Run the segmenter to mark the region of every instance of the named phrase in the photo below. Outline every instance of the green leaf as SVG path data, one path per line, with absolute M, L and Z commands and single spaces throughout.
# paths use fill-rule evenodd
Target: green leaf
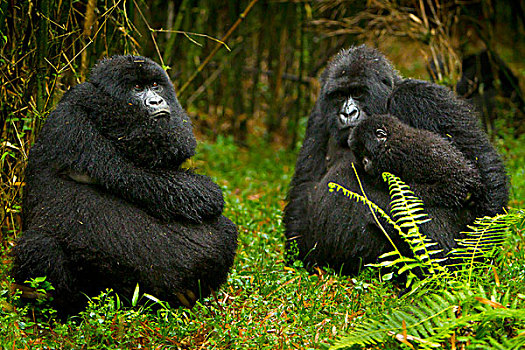
M 138 303 L 139 295 L 139 285 L 137 282 L 136 288 L 135 288 L 131 303 L 131 304 L 134 308 Z

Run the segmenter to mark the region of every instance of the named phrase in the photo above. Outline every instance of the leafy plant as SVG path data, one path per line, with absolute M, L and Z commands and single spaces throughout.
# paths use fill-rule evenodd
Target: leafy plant
M 517 298 L 510 302 L 510 293 L 501 294 L 494 289 L 488 298 L 484 289 L 476 292 L 460 290 L 438 292 L 423 296 L 417 303 L 407 303 L 402 308 L 391 310 L 387 315 L 375 315 L 364 320 L 357 325 L 341 340 L 336 343 L 331 349 L 353 349 L 361 346 L 382 344 L 398 348 L 402 344 L 412 349 L 427 349 L 442 348 L 445 343 L 450 343 L 454 349 L 459 344 L 476 344 L 476 349 L 521 349 L 525 344 L 525 337 L 522 333 L 525 322 L 525 309 L 517 307 Z
M 393 251 L 381 255 L 380 259 L 393 259 L 367 265 L 375 267 L 397 267 L 399 274 L 408 273 L 407 288 L 416 275 L 412 271 L 419 270 L 424 272 L 427 277 L 451 277 L 451 272 L 440 264 L 448 259 L 457 262 L 451 265 L 463 271 L 470 271 L 468 275 L 472 276 L 472 270 L 485 266 L 482 259 L 491 257 L 504 241 L 509 228 L 525 218 L 522 212 L 504 214 L 493 217 L 487 217 L 476 219 L 472 225 L 468 225 L 469 231 L 463 232 L 467 238 L 456 239 L 458 247 L 450 252 L 448 257 L 442 258 L 435 256 L 443 251 L 435 249 L 436 243 L 422 233 L 418 227 L 432 219 L 424 212 L 423 203 L 401 179 L 390 173 L 386 172 L 382 174 L 384 181 L 388 183 L 391 200 L 390 215 L 367 198 L 353 163 L 352 165 L 363 196 L 332 182 L 328 184 L 330 192 L 337 192 L 341 190 L 344 195 L 368 206 L 374 216 L 379 227 L 392 245 Z M 413 253 L 412 257 L 405 257 L 395 245 L 392 238 L 388 232 L 378 220 L 376 214 L 383 218 L 408 245 Z M 391 279 L 392 272 L 386 275 L 386 279 Z
M 525 338 L 518 330 L 523 329 L 525 318 L 525 309 L 517 307 L 518 298 L 514 300 L 510 306 L 510 293 L 498 294 L 494 288 L 489 299 L 484 289 L 472 290 L 470 281 L 474 273 L 487 266 L 485 261 L 492 257 L 505 240 L 508 228 L 524 220 L 523 212 L 480 218 L 467 227 L 471 230 L 465 233 L 466 238 L 458 239 L 458 247 L 451 252 L 449 256 L 457 270 L 452 271 L 441 265 L 448 258 L 434 258 L 441 251 L 433 249 L 436 244 L 420 232 L 419 226 L 431 219 L 424 213 L 422 201 L 417 198 L 407 185 L 397 177 L 389 173 L 383 173 L 383 179 L 388 183 L 391 199 L 390 215 L 369 200 L 360 185 L 363 197 L 335 183 L 328 184 L 330 192 L 342 190 L 343 194 L 368 206 L 374 215 L 378 214 L 382 218 L 407 242 L 411 249 L 414 257 L 404 257 L 393 243 L 393 251 L 382 255 L 380 259 L 393 258 L 370 266 L 396 268 L 399 274 L 408 273 L 407 287 L 415 280 L 411 293 L 406 294 L 405 299 L 414 294 L 418 288 L 421 299 L 414 303 L 408 303 L 387 313 L 372 314 L 358 322 L 349 334 L 334 345 L 332 349 L 350 349 L 368 345 L 381 345 L 399 346 L 403 344 L 412 349 L 427 349 L 442 347 L 443 343 L 451 343 L 455 349 L 456 343 L 474 344 L 481 349 L 486 348 L 517 349 L 525 344 Z M 436 283 L 443 288 L 436 292 L 428 291 L 429 281 Z M 425 280 L 419 282 L 412 270 L 419 268 Z M 389 241 L 394 241 L 376 218 L 377 222 Z M 501 324 L 506 324 L 503 329 L 497 327 Z
M 416 275 L 413 271 L 428 271 L 431 276 L 448 273 L 440 263 L 447 259 L 434 256 L 442 251 L 433 249 L 438 244 L 420 232 L 419 226 L 431 220 L 424 211 L 423 202 L 417 198 L 407 185 L 397 177 L 389 173 L 383 173 L 383 179 L 388 183 L 391 200 L 391 216 L 367 198 L 355 168 L 352 164 L 363 196 L 332 182 L 328 184 L 330 192 L 342 190 L 343 194 L 357 201 L 363 203 L 369 207 L 379 227 L 393 247 L 393 251 L 381 255 L 379 259 L 388 259 L 375 264 L 369 264 L 368 266 L 393 268 L 397 266 L 399 274 L 407 273 L 407 287 L 410 286 Z M 394 228 L 395 232 L 407 242 L 413 253 L 412 257 L 404 256 L 395 245 L 392 238 L 377 218 L 376 213 Z M 392 278 L 393 271 L 383 276 L 387 280 Z
M 461 271 L 455 274 L 464 276 L 463 281 L 470 284 L 474 270 L 486 268 L 487 264 L 483 262 L 490 261 L 496 255 L 505 241 L 510 227 L 514 226 L 525 219 L 522 210 L 517 212 L 503 214 L 492 217 L 485 217 L 476 219 L 474 223 L 468 226 L 470 231 L 463 232 L 466 237 L 461 239 L 457 239 L 457 247 L 450 252 L 450 258 L 458 263 L 452 264 Z

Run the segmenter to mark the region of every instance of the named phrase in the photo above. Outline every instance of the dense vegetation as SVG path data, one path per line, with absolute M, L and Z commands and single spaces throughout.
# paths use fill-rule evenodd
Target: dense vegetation
M 343 335 L 359 321 L 387 313 L 393 310 L 418 303 L 432 291 L 426 288 L 414 294 L 398 299 L 402 287 L 380 279 L 380 270 L 369 268 L 356 277 L 342 277 L 331 271 L 318 270 L 315 274 L 308 274 L 301 266 L 287 267 L 283 262 L 283 230 L 280 222 L 286 189 L 293 170 L 294 154 L 282 149 L 276 149 L 264 143 L 254 143 L 249 150 L 240 148 L 227 138 L 221 138 L 215 143 L 201 143 L 198 159 L 192 164 L 218 181 L 225 191 L 227 203 L 226 215 L 230 217 L 239 225 L 240 243 L 235 264 L 227 284 L 220 289 L 215 298 L 211 297 L 191 309 L 149 309 L 140 303 L 134 308 L 119 307 L 118 298 L 132 300 L 133 295 L 119 296 L 109 293 L 94 299 L 86 311 L 66 322 L 60 322 L 52 319 L 53 312 L 43 303 L 37 306 L 37 313 L 14 302 L 6 278 L 7 264 L 3 264 L 1 298 L 2 310 L 0 314 L 0 344 L 5 348 L 40 348 L 45 346 L 53 348 L 124 348 L 171 346 L 175 348 L 267 348 L 304 348 L 317 347 Z M 506 308 L 523 308 L 525 289 L 525 238 L 522 226 L 513 228 L 497 260 L 495 268 L 480 271 L 470 289 L 475 296 L 499 303 L 508 292 Z M 524 164 L 525 154 L 521 152 L 508 152 L 510 172 L 517 183 L 525 181 L 521 166 L 511 164 Z M 509 325 L 493 337 L 517 336 L 523 328 L 523 317 L 520 322 L 500 321 Z M 524 201 L 523 187 L 514 192 L 514 201 Z M 139 291 L 139 297 L 149 305 L 155 304 Z M 464 331 L 466 335 L 480 336 L 467 327 Z M 499 327 L 497 323 L 490 327 Z
M 401 297 L 404 286 L 384 280 L 382 270 L 367 267 L 357 276 L 339 276 L 336 271 L 319 270 L 310 274 L 298 263 L 292 266 L 284 265 L 284 241 L 281 214 L 308 113 L 317 95 L 317 78 L 328 58 L 342 47 L 363 42 L 380 47 L 404 74 L 426 79 L 426 59 L 444 56 L 447 69 L 440 82 L 453 86 L 460 73 L 460 56 L 486 47 L 500 53 L 523 84 L 525 78 L 523 25 L 513 2 L 474 1 L 469 7 L 454 1 L 436 9 L 433 1 L 416 2 L 425 6 L 415 6 L 409 1 L 370 1 L 367 8 L 355 1 L 237 1 L 215 2 L 206 0 L 160 1 L 71 1 L 53 2 L 42 0 L 25 2 L 3 1 L 0 6 L 0 122 L 1 230 L 0 247 L 0 348 L 239 348 L 283 349 L 327 347 L 350 332 L 405 324 L 407 334 L 395 333 L 376 349 L 424 347 L 409 327 L 415 322 L 444 332 L 440 341 L 446 349 L 507 349 L 523 345 L 525 288 L 525 226 L 522 222 L 510 228 L 505 242 L 493 260 L 494 266 L 476 271 L 469 285 L 446 288 L 442 285 L 428 285 Z M 68 320 L 57 320 L 45 300 L 23 305 L 9 286 L 10 250 L 21 230 L 21 200 L 26 156 L 45 118 L 63 92 L 84 79 L 90 66 L 100 57 L 117 53 L 137 53 L 151 57 L 168 67 L 183 104 L 193 118 L 200 143 L 197 156 L 189 165 L 214 178 L 223 188 L 227 204 L 225 212 L 239 227 L 239 247 L 233 270 L 226 285 L 192 309 L 173 309 L 138 289 L 134 295 L 116 295 L 110 291 L 92 300 L 86 311 Z M 492 140 L 504 156 L 512 182 L 510 207 L 516 212 L 525 206 L 525 139 L 523 132 L 523 115 L 514 103 L 498 97 L 498 114 L 490 120 Z M 449 323 L 452 334 L 440 317 L 433 323 L 423 322 L 417 306 L 461 320 Z M 179 31 L 205 34 L 222 40 L 227 46 L 205 37 L 183 34 Z M 37 280 L 32 283 L 44 292 L 50 288 L 46 281 Z

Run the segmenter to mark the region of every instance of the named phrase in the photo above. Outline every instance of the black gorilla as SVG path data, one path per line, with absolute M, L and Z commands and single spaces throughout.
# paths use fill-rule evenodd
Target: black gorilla
M 291 182 L 283 218 L 287 241 L 286 248 L 289 252 L 297 244 L 298 258 L 310 265 L 329 265 L 346 273 L 357 273 L 362 262 L 375 261 L 380 254 L 390 249 L 389 244 L 377 227 L 368 209 L 362 205 L 328 192 L 327 187 L 328 182 L 336 182 L 353 191 L 360 192 L 350 164 L 357 161 L 347 142 L 351 131 L 366 115 L 391 114 L 410 127 L 429 131 L 446 140 L 473 165 L 479 175 L 481 185 L 479 197 L 473 207 L 468 209 L 468 215 L 462 215 L 462 208 L 451 218 L 448 213 L 434 213 L 433 220 L 442 222 L 443 231 L 434 232 L 434 236 L 445 235 L 445 227 L 462 228 L 469 223 L 471 216 L 493 215 L 502 211 L 508 200 L 507 181 L 502 161 L 479 126 L 478 120 L 468 104 L 458 98 L 448 89 L 432 83 L 400 77 L 387 59 L 379 52 L 364 45 L 341 51 L 330 63 L 322 75 L 320 95 L 309 118 L 305 137 L 296 165 L 295 173 Z M 363 184 L 367 197 L 377 203 L 389 203 L 389 196 L 383 185 L 374 180 Z M 389 169 L 395 174 L 397 169 Z
M 458 237 L 465 222 L 470 222 L 475 219 L 476 207 L 481 195 L 481 184 L 478 172 L 472 163 L 448 141 L 429 131 L 413 128 L 403 123 L 396 118 L 388 115 L 366 117 L 358 123 L 351 133 L 348 143 L 355 156 L 361 180 L 366 183 L 374 183 L 376 188 L 380 186 L 382 173 L 394 171 L 413 190 L 417 197 L 423 200 L 425 210 L 433 220 L 419 227 L 426 235 L 439 243 L 441 248 L 447 252 L 455 245 L 454 238 Z M 376 202 L 381 208 L 389 208 L 389 201 L 382 203 Z
M 193 303 L 198 296 L 204 296 L 225 281 L 233 261 L 237 244 L 236 226 L 222 214 L 224 202 L 220 188 L 207 177 L 181 168 L 181 164 L 194 154 L 196 144 L 190 120 L 176 98 L 174 88 L 164 70 L 150 59 L 134 56 L 115 56 L 101 61 L 93 68 L 88 82 L 78 85 L 65 94 L 47 120 L 39 138 L 30 152 L 23 206 L 23 233 L 14 249 L 13 275 L 17 284 L 38 276 L 46 276 L 56 289 L 53 296 L 57 309 L 66 314 L 78 312 L 86 302 L 85 294 L 92 296 L 107 288 L 112 288 L 123 296 L 131 296 L 137 282 L 143 291 L 168 301 L 173 305 Z

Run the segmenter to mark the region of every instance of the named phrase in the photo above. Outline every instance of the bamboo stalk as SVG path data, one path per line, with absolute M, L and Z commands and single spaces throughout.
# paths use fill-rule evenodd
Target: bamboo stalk
M 90 38 L 95 20 L 95 16 L 96 0 L 88 0 L 86 8 L 84 24 L 83 29 L 83 37 Z M 85 78 L 85 74 L 88 68 L 88 61 L 87 50 L 84 50 L 81 55 L 80 73 L 83 81 Z
M 208 64 L 218 51 L 222 45 L 221 43 L 217 43 L 215 47 L 201 64 L 197 69 L 184 84 L 179 91 L 179 95 L 183 93 L 189 85 L 204 68 Z M 254 5 L 256 4 L 258 0 L 252 0 L 248 5 L 243 13 L 242 13 L 237 20 L 228 31 L 221 39 L 220 42 L 225 42 L 237 28 L 240 24 L 245 18 Z
M 49 1 L 45 0 L 41 2 L 41 14 L 39 17 L 39 24 L 37 34 L 37 66 L 38 68 L 36 76 L 37 93 L 36 100 L 36 109 L 40 115 L 44 112 L 45 98 L 44 99 L 45 92 L 46 68 L 46 64 L 45 60 L 47 56 L 48 48 L 49 27 L 47 18 L 49 18 Z
M 288 132 L 291 133 L 291 140 L 289 146 L 289 150 L 295 150 L 297 140 L 298 136 L 298 129 L 297 127 L 301 112 L 302 98 L 302 85 L 297 83 L 297 97 L 296 101 L 294 105 L 294 111 L 289 121 L 288 128 Z M 299 28 L 299 61 L 298 74 L 300 82 L 303 78 L 304 72 L 304 28 L 303 23 L 304 7 L 299 5 L 299 14 L 298 18 Z
M 174 44 L 177 37 L 176 32 L 179 31 L 183 18 L 184 14 L 186 11 L 188 0 L 183 0 L 180 6 L 176 17 L 173 25 L 169 30 L 168 35 L 170 35 L 165 45 L 164 50 L 164 55 L 163 59 L 166 65 L 170 65 L 173 51 Z

